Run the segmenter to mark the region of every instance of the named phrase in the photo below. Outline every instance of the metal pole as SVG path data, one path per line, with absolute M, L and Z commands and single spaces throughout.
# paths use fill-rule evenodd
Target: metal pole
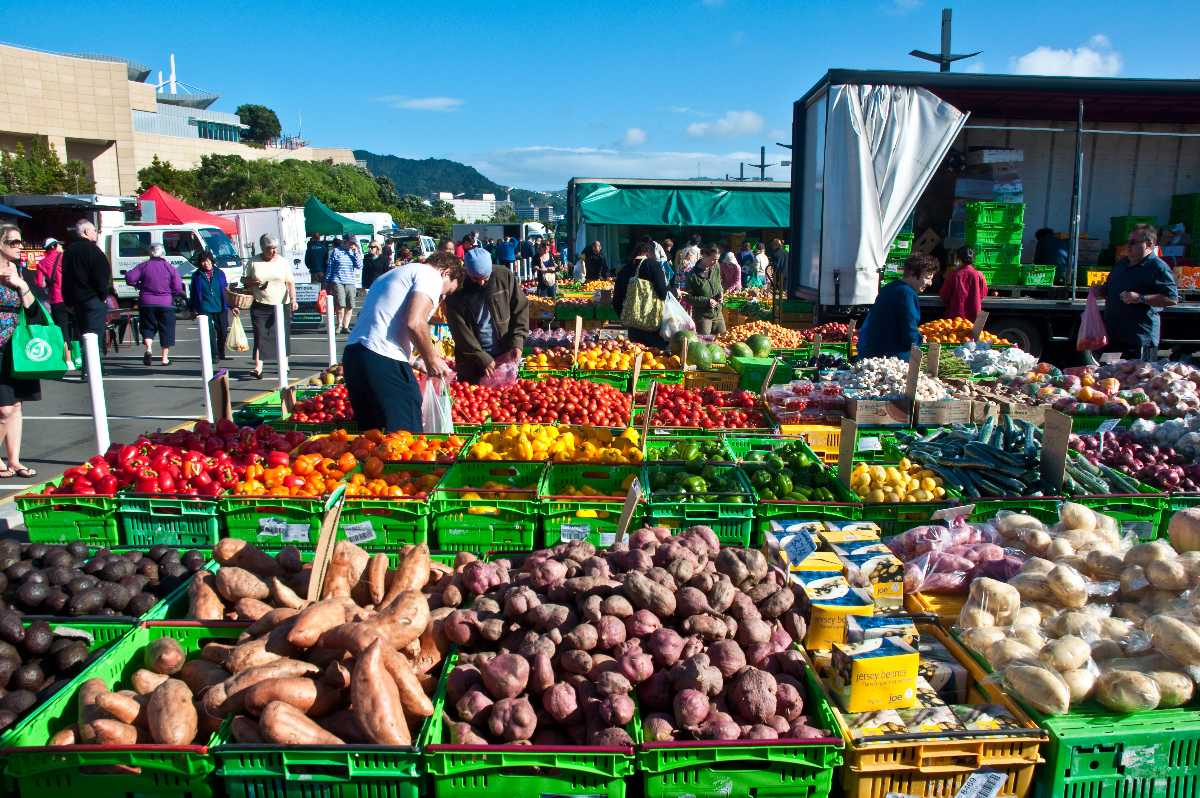
M 210 320 L 207 315 L 201 314 L 196 317 L 199 330 L 203 395 L 205 406 L 206 420 L 211 424 L 214 420 L 213 408 L 209 389 L 209 385 L 213 375 L 211 344 L 211 335 Z
M 282 304 L 275 305 L 276 339 L 279 369 L 279 388 L 283 389 L 288 387 L 288 356 L 286 348 L 285 315 Z
M 1083 128 L 1084 106 L 1081 98 L 1078 102 L 1075 148 L 1076 146 L 1071 206 L 1070 227 L 1069 258 L 1070 274 L 1069 295 L 1073 301 L 1076 295 L 1076 290 L 1079 261 L 1079 239 L 1081 219 L 1081 199 L 1083 172 Z
M 326 313 L 326 327 L 328 351 L 328 365 L 332 367 L 337 364 L 337 346 L 335 330 L 335 321 L 333 312 Z
M 939 69 L 940 72 L 950 72 L 950 62 L 948 58 L 951 52 L 952 9 L 947 8 L 942 9 L 941 26 L 941 52 L 942 58 Z
M 83 335 L 83 352 L 89 387 L 97 450 L 98 454 L 104 455 L 110 447 L 109 426 L 103 384 L 103 376 L 97 334 L 88 332 Z

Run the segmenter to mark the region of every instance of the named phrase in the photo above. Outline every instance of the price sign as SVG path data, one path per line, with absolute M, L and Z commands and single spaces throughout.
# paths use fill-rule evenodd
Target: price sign
M 284 519 L 273 517 L 260 517 L 258 523 L 258 538 L 271 537 L 282 537 L 286 534 L 288 525 Z
M 858 440 L 857 450 L 860 452 L 871 452 L 882 451 L 883 447 L 880 439 L 876 437 L 866 437 Z
M 988 771 L 978 771 L 969 775 L 956 794 L 954 798 L 996 798 L 1007 781 L 1006 775 L 998 772 Z
M 318 601 L 323 590 L 328 568 L 335 548 L 336 531 L 339 525 L 342 509 L 344 503 L 346 486 L 344 484 L 337 487 L 325 503 L 322 523 L 316 545 L 306 598 L 310 601 Z
M 233 413 L 232 408 L 230 383 L 227 369 L 219 369 L 209 381 L 207 387 L 210 398 L 210 404 L 213 409 L 214 417 L 218 420 L 232 420 Z
M 618 542 L 624 539 L 626 533 L 631 522 L 633 513 L 642 496 L 642 490 L 640 479 L 634 479 L 629 488 L 622 510 L 617 530 L 614 537 L 614 542 Z
M 1068 453 L 1068 445 L 1073 423 L 1071 417 L 1052 409 L 1046 409 L 1043 431 L 1043 443 L 1041 459 L 1041 474 L 1044 480 L 1057 491 L 1063 483 Z
M 582 340 L 583 320 L 581 316 L 575 316 L 575 323 L 574 340 L 573 365 L 578 365 L 578 357 Z
M 1115 363 L 1123 359 L 1120 352 L 1108 352 L 1100 354 L 1100 363 Z
M 1109 419 L 1099 424 L 1097 431 L 1101 434 L 1108 433 L 1115 429 L 1118 425 L 1120 419 L 1114 418 L 1113 419 Z
M 813 345 L 812 356 L 814 364 L 817 363 L 823 347 L 823 335 L 817 334 L 813 340 Z
M 586 541 L 591 530 L 589 525 L 583 524 L 565 524 L 560 527 L 560 538 L 565 541 Z
M 342 528 L 346 535 L 347 540 L 357 545 L 361 545 L 370 542 L 376 538 L 376 534 L 370 520 L 351 524 L 346 524 Z
M 971 334 L 971 338 L 976 341 L 978 341 L 980 335 L 983 331 L 989 315 L 987 311 L 980 311 L 975 321 Z
M 852 467 L 853 456 L 855 449 L 855 442 L 857 435 L 857 424 L 853 419 L 843 418 L 841 424 L 841 433 L 839 451 L 839 478 L 845 486 L 849 487 Z
M 282 537 L 283 542 L 288 543 L 308 543 L 310 540 L 310 525 L 306 523 L 304 524 L 287 524 Z
M 635 358 L 633 365 L 633 374 L 629 391 L 632 398 L 636 393 L 637 385 L 640 377 L 641 367 L 644 353 L 639 351 Z M 632 426 L 632 421 L 633 403 L 631 398 L 631 410 L 630 423 Z
M 928 350 L 926 372 L 930 377 L 937 378 L 940 366 L 940 343 L 936 342 L 930 342 Z

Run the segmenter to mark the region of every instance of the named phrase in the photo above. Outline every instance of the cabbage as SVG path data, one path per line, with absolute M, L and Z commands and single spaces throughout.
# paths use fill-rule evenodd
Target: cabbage
M 1155 437 L 1155 433 L 1158 425 L 1154 421 L 1147 419 L 1137 419 L 1132 424 L 1130 430 L 1136 441 L 1142 444 L 1149 444 Z

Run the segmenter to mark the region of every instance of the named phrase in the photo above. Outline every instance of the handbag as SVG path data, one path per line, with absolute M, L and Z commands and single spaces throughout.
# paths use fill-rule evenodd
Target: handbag
M 629 282 L 621 314 L 621 322 L 629 328 L 657 332 L 662 323 L 663 303 L 656 295 L 653 284 L 640 276 L 641 266 L 639 270 Z
M 13 361 L 12 376 L 23 379 L 62 379 L 69 368 L 62 355 L 65 347 L 65 339 L 60 328 L 53 324 L 30 324 L 25 307 L 22 307 L 10 343 Z M 49 312 L 40 300 L 36 300 L 45 321 L 50 318 Z

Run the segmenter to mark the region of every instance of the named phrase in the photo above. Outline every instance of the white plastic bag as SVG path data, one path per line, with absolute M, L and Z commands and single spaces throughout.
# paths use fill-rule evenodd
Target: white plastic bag
M 244 352 L 250 349 L 249 343 L 239 316 L 234 316 L 231 321 L 226 339 L 226 350 L 232 352 Z
M 586 267 L 584 258 L 580 258 L 575 264 L 573 272 L 574 281 L 578 283 L 584 283 L 586 275 Z
M 688 330 L 695 332 L 696 328 L 693 320 L 675 296 L 668 292 L 667 296 L 663 303 L 662 320 L 659 330 L 661 337 L 670 340 L 677 332 Z
M 453 433 L 454 429 L 449 391 L 445 379 L 431 377 L 426 380 L 422 395 L 422 418 L 423 432 L 428 434 L 437 433 Z

